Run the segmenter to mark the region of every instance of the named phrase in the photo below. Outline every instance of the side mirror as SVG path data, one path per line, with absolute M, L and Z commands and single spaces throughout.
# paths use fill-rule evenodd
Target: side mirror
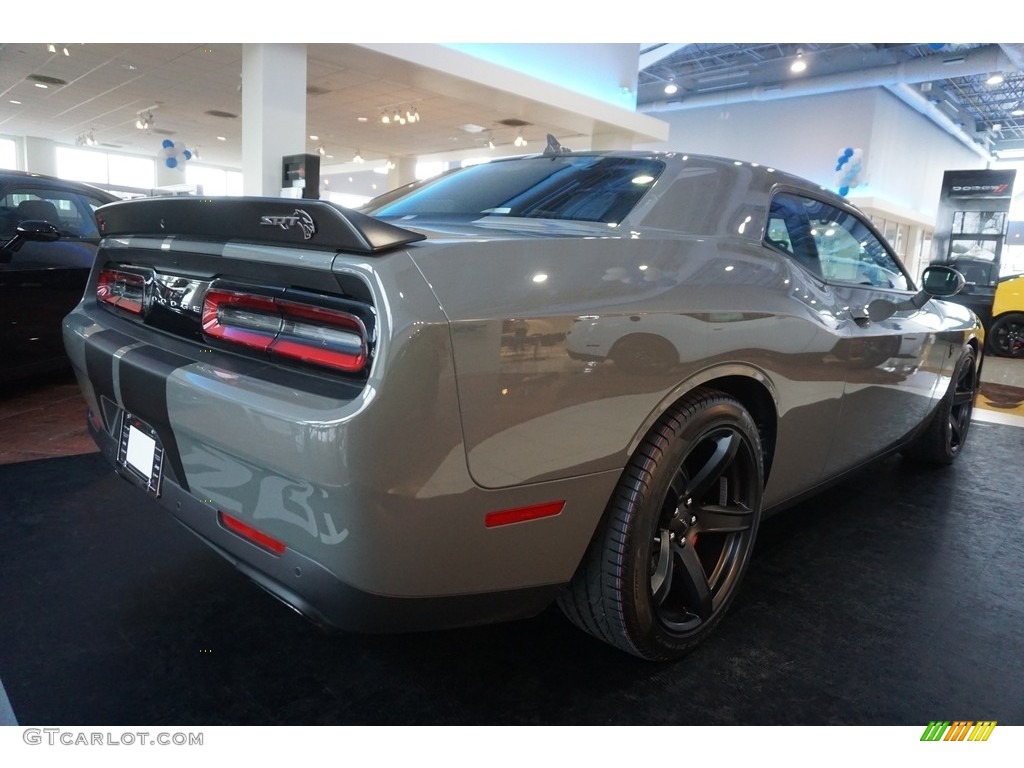
M 10 263 L 13 253 L 17 252 L 26 241 L 43 242 L 54 242 L 60 238 L 60 233 L 57 227 L 50 223 L 42 220 L 24 220 L 18 224 L 15 235 L 0 247 L 0 263 Z
M 952 267 L 937 265 L 926 267 L 922 276 L 922 291 L 927 292 L 931 297 L 948 298 L 960 292 L 966 285 L 965 279 L 961 273 Z
M 966 281 L 960 272 L 950 267 L 941 265 L 934 265 L 926 268 L 922 275 L 922 286 L 918 293 L 906 300 L 898 303 L 883 299 L 876 299 L 867 305 L 867 315 L 870 320 L 876 322 L 887 319 L 899 311 L 922 308 L 931 298 L 948 298 L 958 293 L 964 288 Z

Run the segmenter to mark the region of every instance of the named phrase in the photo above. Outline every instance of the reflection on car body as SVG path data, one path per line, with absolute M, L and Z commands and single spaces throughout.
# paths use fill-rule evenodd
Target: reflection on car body
M 931 269 L 918 292 L 890 248 L 858 210 L 818 186 L 758 164 L 675 153 L 587 152 L 508 159 L 472 167 L 386 194 L 359 212 L 316 201 L 170 199 L 113 204 L 98 212 L 105 238 L 83 302 L 65 319 L 65 341 L 89 407 L 88 423 L 103 452 L 124 477 L 146 489 L 160 475 L 159 503 L 261 586 L 315 620 L 354 630 L 386 631 L 450 627 L 533 615 L 556 600 L 573 623 L 624 651 L 649 659 L 677 658 L 703 640 L 725 614 L 746 569 L 761 518 L 891 450 L 946 464 L 960 454 L 969 428 L 984 335 L 975 315 L 940 299 L 963 285 L 953 270 Z M 263 217 L 295 215 L 297 209 L 315 222 L 315 235 L 258 225 Z M 867 265 L 867 284 L 831 270 L 839 257 Z M 168 285 L 188 287 L 177 312 L 155 298 Z

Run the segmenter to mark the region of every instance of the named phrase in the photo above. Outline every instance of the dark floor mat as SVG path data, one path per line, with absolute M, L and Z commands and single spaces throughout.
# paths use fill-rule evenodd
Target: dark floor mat
M 1024 433 L 1018 428 L 976 423 L 966 452 L 955 466 L 934 471 L 889 458 L 814 499 L 764 522 L 745 586 L 712 641 L 679 663 L 647 664 L 606 647 L 571 627 L 554 609 L 530 621 L 457 631 L 399 636 L 327 635 L 261 591 L 106 467 L 96 454 L 0 466 L 0 676 L 21 725 L 175 724 L 897 724 L 922 726 L 935 719 L 996 720 L 1001 724 L 1024 724 L 1024 503 L 1024 476 L 1018 471 Z

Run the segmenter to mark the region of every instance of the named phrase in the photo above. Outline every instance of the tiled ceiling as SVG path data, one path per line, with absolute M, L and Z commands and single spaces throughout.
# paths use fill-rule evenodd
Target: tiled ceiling
M 157 156 L 164 137 L 198 150 L 204 162 L 233 167 L 241 166 L 242 44 L 80 44 L 56 45 L 53 53 L 42 43 L 0 43 L 0 134 L 40 137 L 71 145 L 92 136 L 101 147 Z M 955 45 L 743 44 L 639 44 L 638 110 L 656 112 L 716 98 L 765 98 L 768 91 L 792 89 L 794 78 L 788 68 L 797 56 L 809 64 L 800 82 L 833 91 L 878 84 L 878 73 L 890 73 L 884 87 L 910 89 L 931 107 L 933 119 L 945 119 L 987 151 L 1023 146 L 1024 45 Z M 319 136 L 305 148 L 311 153 L 322 143 L 331 163 L 346 163 L 357 151 L 368 160 L 484 148 L 489 139 L 499 146 L 510 145 L 520 131 L 536 148 L 550 131 L 564 141 L 585 135 L 578 122 L 534 105 L 526 98 L 469 84 L 442 83 L 405 61 L 355 44 L 308 44 L 306 133 Z M 999 61 L 1004 82 L 988 85 L 989 71 L 943 78 L 945 71 L 964 71 L 955 61 Z M 382 125 L 381 113 L 413 106 L 423 119 L 414 125 Z M 153 124 L 147 131 L 136 128 L 136 119 L 152 111 Z M 663 90 L 669 80 L 680 89 L 670 97 Z M 508 120 L 526 122 L 522 127 L 505 125 Z M 462 126 L 479 126 L 482 131 L 470 132 Z
M 56 46 L 52 53 L 44 43 L 0 44 L 0 134 L 38 137 L 72 145 L 91 135 L 101 148 L 157 155 L 165 137 L 199 151 L 203 162 L 241 167 L 242 99 L 242 44 L 81 44 Z M 314 152 L 321 143 L 336 164 L 350 161 L 357 150 L 366 160 L 484 148 L 489 140 L 510 147 L 520 132 L 534 146 L 541 146 L 549 131 L 564 139 L 581 134 L 567 112 L 562 122 L 551 108 L 540 111 L 530 100 L 491 89 L 455 86 L 440 76 L 426 77 L 408 62 L 352 44 L 311 44 L 307 46 L 307 133 L 320 138 L 309 141 L 306 151 Z M 404 125 L 381 124 L 381 113 L 415 107 L 421 121 Z M 140 116 L 153 115 L 152 127 L 140 131 L 135 125 Z
M 674 44 L 654 43 L 641 46 L 641 69 L 638 86 L 638 109 L 645 110 L 683 108 L 690 103 L 705 105 L 720 101 L 766 100 L 813 92 L 832 92 L 868 86 L 883 86 L 916 105 L 923 113 L 948 127 L 958 128 L 965 138 L 989 153 L 1024 148 L 1024 46 L 1017 44 L 791 44 L 769 43 L 729 44 Z M 807 68 L 798 74 L 791 71 L 791 65 L 800 58 Z M 664 90 L 672 82 L 679 90 L 669 95 Z

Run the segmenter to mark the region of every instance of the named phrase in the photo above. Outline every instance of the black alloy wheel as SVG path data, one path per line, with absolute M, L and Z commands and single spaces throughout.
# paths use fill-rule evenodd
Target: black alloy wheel
M 969 352 L 962 355 L 956 370 L 948 416 L 948 451 L 955 455 L 961 451 L 966 441 L 972 418 L 975 401 L 979 386 L 975 356 L 973 348 L 968 347 Z
M 607 510 L 603 526 L 569 588 L 560 599 L 560 607 L 573 622 L 595 636 L 643 659 L 658 660 L 677 658 L 694 649 L 710 633 L 724 615 L 747 568 L 760 519 L 763 478 L 761 446 L 754 422 L 740 403 L 722 392 L 696 389 L 665 413 L 641 444 L 626 468 Z
M 964 347 L 954 369 L 950 387 L 938 406 L 934 415 L 925 430 L 906 451 L 907 457 L 934 464 L 951 464 L 961 452 L 966 442 L 973 415 L 974 406 L 979 386 L 977 354 L 972 346 Z
M 1002 316 L 993 323 L 989 332 L 989 347 L 996 355 L 1008 357 L 1024 357 L 1024 313 L 1010 313 Z

